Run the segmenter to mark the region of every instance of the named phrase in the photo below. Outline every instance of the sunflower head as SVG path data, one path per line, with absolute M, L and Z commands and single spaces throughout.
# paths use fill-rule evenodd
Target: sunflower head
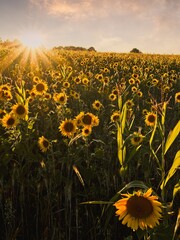
M 63 84 L 64 89 L 65 88 L 69 88 L 70 87 L 70 83 L 68 81 L 64 81 Z
M 92 105 L 92 107 L 96 110 L 100 110 L 102 106 L 102 104 L 99 100 L 95 100 Z
M 8 128 L 15 127 L 18 123 L 18 121 L 16 117 L 12 114 L 8 114 L 4 115 L 5 116 L 1 119 L 1 123 L 3 127 Z
M 111 101 L 115 101 L 117 97 L 117 95 L 113 93 L 112 92 L 109 96 L 109 100 Z
M 176 103 L 180 103 L 180 92 L 177 92 L 175 95 L 175 101 Z
M 120 112 L 119 111 L 115 111 L 115 113 L 114 111 L 110 118 L 111 120 L 111 122 L 117 122 L 120 118 Z
M 135 84 L 135 82 L 134 78 L 130 78 L 129 81 L 130 86 L 131 85 Z
M 37 84 L 33 86 L 33 90 L 36 95 L 41 95 L 47 91 L 48 87 L 46 83 L 44 81 L 40 80 L 36 83 Z
M 66 93 L 62 92 L 60 93 L 56 93 L 54 99 L 55 101 L 61 104 L 65 105 L 67 102 L 68 97 L 67 97 Z
M 142 142 L 144 137 L 141 133 L 135 132 L 134 132 L 131 138 L 131 143 L 133 146 L 137 146 Z
M 87 86 L 89 83 L 89 79 L 85 77 L 82 79 L 82 83 Z
M 74 82 L 77 84 L 80 84 L 81 82 L 81 78 L 78 76 L 74 78 Z
M 77 129 L 76 122 L 77 121 L 69 119 L 67 120 L 62 121 L 62 122 L 59 127 L 59 129 L 62 135 L 65 136 L 69 137 L 73 137 Z
M 39 147 L 42 152 L 46 152 L 50 147 L 50 143 L 48 139 L 47 140 L 44 136 L 40 136 L 42 137 L 39 137 L 38 142 Z
M 145 118 L 145 122 L 147 126 L 154 126 L 156 121 L 157 115 L 155 113 L 151 112 L 150 112 L 146 114 Z
M 12 111 L 13 113 L 16 117 L 24 119 L 27 114 L 28 114 L 28 110 L 26 106 L 22 104 L 17 104 L 13 106 L 12 107 Z
M 126 198 L 122 198 L 113 205 L 117 208 L 116 214 L 119 218 L 119 220 L 122 220 L 122 224 L 128 224 L 126 225 L 134 230 L 138 230 L 136 229 L 140 228 L 143 230 L 149 228 L 147 227 L 153 228 L 157 225 L 159 224 L 159 219 L 161 218 L 162 208 L 162 204 L 158 201 L 158 197 L 153 195 L 152 194 L 152 189 L 150 188 L 145 192 L 144 193 L 140 190 L 136 191 L 132 194 L 121 194 Z
M 92 133 L 92 128 L 88 126 L 85 126 L 82 130 L 82 136 L 87 137 Z

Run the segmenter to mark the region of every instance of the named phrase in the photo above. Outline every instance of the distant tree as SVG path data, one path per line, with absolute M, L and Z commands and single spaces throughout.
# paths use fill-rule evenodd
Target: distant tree
M 134 53 L 142 53 L 139 49 L 135 48 L 134 48 L 129 52 Z
M 89 49 L 88 47 L 88 51 L 91 51 L 96 52 L 96 51 L 94 47 L 90 47 Z

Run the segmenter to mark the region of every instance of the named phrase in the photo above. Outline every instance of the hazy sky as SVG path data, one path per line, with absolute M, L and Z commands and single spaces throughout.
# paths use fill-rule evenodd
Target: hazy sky
M 0 38 L 5 39 L 13 40 L 17 38 L 25 32 L 29 30 L 34 29 L 38 34 L 42 34 L 45 40 L 45 47 L 62 46 L 80 46 L 88 48 L 92 46 L 98 51 L 128 52 L 135 47 L 145 53 L 153 53 L 180 54 L 180 0 L 83 0 L 0 0 Z

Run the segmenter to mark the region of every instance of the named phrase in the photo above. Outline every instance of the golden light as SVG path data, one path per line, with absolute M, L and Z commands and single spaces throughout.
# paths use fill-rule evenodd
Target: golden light
M 34 31 L 29 31 L 31 30 L 27 31 L 21 34 L 21 36 L 19 37 L 22 44 L 26 47 L 31 48 L 29 49 L 34 49 L 42 47 L 44 42 L 44 38 L 42 34 L 38 32 Z

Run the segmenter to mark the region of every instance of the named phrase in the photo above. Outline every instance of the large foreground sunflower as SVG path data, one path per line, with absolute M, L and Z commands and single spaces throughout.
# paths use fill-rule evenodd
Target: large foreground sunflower
M 157 202 L 158 198 L 159 197 L 151 195 L 152 193 L 152 189 L 150 188 L 144 193 L 140 190 L 135 192 L 132 194 L 123 194 L 121 195 L 126 197 L 124 198 L 123 198 L 118 201 L 113 205 L 117 208 L 116 215 L 119 216 L 119 220 L 122 220 L 122 224 L 128 224 L 126 225 L 134 230 L 137 230 L 138 228 L 145 229 L 148 227 L 153 228 L 157 225 L 159 224 L 159 220 L 161 217 L 162 209 L 162 205 L 158 200 Z

